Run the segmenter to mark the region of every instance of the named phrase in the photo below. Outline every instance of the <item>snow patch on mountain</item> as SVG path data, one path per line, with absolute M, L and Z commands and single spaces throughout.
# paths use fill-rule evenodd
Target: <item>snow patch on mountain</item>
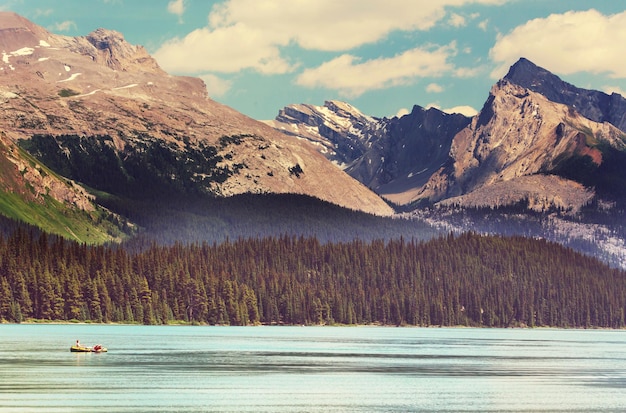
M 72 73 L 69 78 L 57 81 L 57 83 L 68 82 L 75 80 L 76 78 L 82 74 L 83 73 Z

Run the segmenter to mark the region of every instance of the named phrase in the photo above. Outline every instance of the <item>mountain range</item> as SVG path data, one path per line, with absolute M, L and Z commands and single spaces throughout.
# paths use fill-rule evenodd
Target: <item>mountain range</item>
M 507 75 L 493 86 L 481 111 L 471 119 L 460 114 L 447 114 L 435 108 L 414 107 L 410 114 L 389 119 L 364 115 L 357 109 L 341 102 L 329 101 L 322 106 L 293 104 L 281 109 L 277 117 L 267 123 L 284 133 L 316 144 L 322 153 L 346 172 L 377 192 L 395 206 L 397 211 L 404 211 L 447 229 L 521 233 L 528 236 L 546 237 L 600 256 L 622 267 L 626 262 L 623 212 L 626 205 L 626 100 L 621 95 L 577 88 L 522 57 L 510 69 Z
M 407 116 L 389 118 L 366 115 L 348 103 L 328 100 L 323 106 L 293 104 L 281 109 L 275 120 L 259 122 L 209 98 L 201 79 L 166 74 L 144 48 L 127 43 L 121 33 L 101 28 L 81 38 L 56 35 L 13 13 L 3 11 L 0 16 L 0 104 L 0 213 L 81 242 L 98 243 L 124 240 L 143 232 L 170 242 L 216 240 L 234 236 L 260 236 L 291 232 L 333 240 L 360 237 L 367 232 L 371 238 L 399 236 L 429 237 L 442 230 L 510 231 L 557 240 L 621 266 L 626 266 L 625 230 L 622 217 L 626 201 L 626 102 L 622 96 L 577 88 L 522 57 L 492 88 L 482 110 L 474 118 L 416 105 Z
M 492 207 L 511 205 L 527 198 L 534 210 L 560 209 L 578 211 L 595 196 L 615 201 L 619 196 L 610 185 L 603 185 L 604 169 L 614 169 L 625 149 L 626 101 L 622 96 L 576 88 L 522 57 L 491 90 L 488 98 L 479 114 L 472 118 L 457 114 L 447 114 L 435 108 L 414 107 L 410 114 L 389 119 L 363 115 L 358 109 L 342 102 L 328 101 L 322 106 L 295 104 L 281 109 L 276 119 L 266 122 L 284 133 L 316 143 L 324 154 L 348 173 L 393 203 L 411 209 L 424 204 L 451 204 Z M 590 173 L 585 176 L 575 176 L 579 162 L 589 162 Z

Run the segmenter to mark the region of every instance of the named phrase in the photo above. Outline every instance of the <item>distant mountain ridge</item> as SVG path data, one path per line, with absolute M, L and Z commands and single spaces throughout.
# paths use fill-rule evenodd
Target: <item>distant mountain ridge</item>
M 481 111 L 473 118 L 416 105 L 406 116 L 389 118 L 366 115 L 348 103 L 328 100 L 323 106 L 295 104 L 284 107 L 275 120 L 260 123 L 210 99 L 200 79 L 167 75 L 141 46 L 129 45 L 120 33 L 101 28 L 83 37 L 57 36 L 13 13 L 0 13 L 0 44 L 4 49 L 0 67 L 0 141 L 7 149 L 0 156 L 0 213 L 42 227 L 47 222 L 51 231 L 84 242 L 116 241 L 149 226 L 155 236 L 173 243 L 189 229 L 195 242 L 224 239 L 237 220 L 257 228 L 238 228 L 237 236 L 277 235 L 278 228 L 315 235 L 315 227 L 327 233 L 320 238 L 339 239 L 342 226 L 352 220 L 348 234 L 375 234 L 365 227 L 375 222 L 360 215 L 349 216 L 325 203 L 385 217 L 399 212 L 442 228 L 476 229 L 469 218 L 459 223 L 449 215 L 455 211 L 512 211 L 529 219 L 540 213 L 537 229 L 523 235 L 549 237 L 567 227 L 566 238 L 599 245 L 626 265 L 626 225 L 622 217 L 626 207 L 626 140 L 623 97 L 579 89 L 522 57 L 492 89 Z M 571 235 L 580 229 L 580 222 L 592 236 Z M 504 212 L 504 226 L 510 223 L 513 212 Z M 433 231 L 422 226 L 417 237 Z M 275 225 L 288 215 L 289 225 Z M 598 242 L 606 233 L 610 243 Z M 324 221 L 324 210 L 334 217 Z
M 308 104 L 293 104 L 280 109 L 279 113 L 275 120 L 264 121 L 269 125 L 288 135 L 304 139 L 314 144 L 325 156 L 343 169 L 366 152 L 368 145 L 368 137 L 380 123 L 381 119 L 364 115 L 357 109 L 348 103 L 336 101 L 326 101 L 323 106 L 319 106 Z

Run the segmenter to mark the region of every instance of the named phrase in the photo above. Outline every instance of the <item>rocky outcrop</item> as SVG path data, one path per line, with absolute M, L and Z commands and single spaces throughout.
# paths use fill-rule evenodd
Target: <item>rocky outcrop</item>
M 93 46 L 93 49 L 86 48 L 86 53 L 92 57 L 96 62 L 104 65 L 114 70 L 128 71 L 129 70 L 141 70 L 160 73 L 164 74 L 159 67 L 157 63 L 142 46 L 136 46 L 126 42 L 122 34 L 115 31 L 99 28 L 85 37 L 87 42 Z

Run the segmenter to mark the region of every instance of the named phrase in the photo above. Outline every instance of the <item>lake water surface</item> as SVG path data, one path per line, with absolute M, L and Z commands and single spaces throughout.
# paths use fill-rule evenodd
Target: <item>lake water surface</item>
M 566 330 L 391 328 L 369 327 L 202 327 L 180 326 L 58 325 L 0 325 L 0 412 L 394 412 L 626 412 L 626 331 L 592 331 Z M 69 348 L 78 339 L 89 345 L 100 343 L 109 349 L 108 354 L 70 353 Z

